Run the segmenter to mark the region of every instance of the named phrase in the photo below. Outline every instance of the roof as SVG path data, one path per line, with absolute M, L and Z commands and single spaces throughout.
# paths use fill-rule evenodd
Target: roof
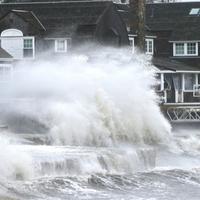
M 183 3 L 180 2 L 176 3 L 171 3 L 151 4 L 147 4 L 146 15 L 146 21 L 147 25 L 151 31 L 171 31 L 172 33 L 170 39 L 170 40 L 174 41 L 181 40 L 200 40 L 200 15 L 190 15 L 190 13 L 191 9 L 196 8 L 200 8 L 200 2 L 185 2 Z
M 0 60 L 7 59 L 5 60 L 9 59 L 10 60 L 11 59 L 12 61 L 13 58 L 9 53 L 2 48 L 0 46 Z
M 84 25 L 97 24 L 99 19 L 103 14 L 105 10 L 108 6 L 112 4 L 112 2 L 108 1 L 59 1 L 54 1 L 47 3 L 40 2 L 30 3 L 26 3 L 0 4 L 0 14 L 3 15 L 4 13 L 14 9 L 17 10 L 25 10 L 30 12 L 28 13 L 23 13 L 23 15 L 28 14 L 30 15 L 30 13 L 36 17 L 42 25 L 47 31 L 49 37 L 59 37 L 70 36 L 77 29 L 79 25 Z M 32 21 L 33 17 L 30 16 L 27 18 Z
M 13 0 L 4 0 L 4 3 L 3 4 L 9 3 L 13 4 L 28 3 L 34 4 L 35 3 L 53 3 L 68 2 L 78 2 L 76 1 L 81 2 L 90 2 L 95 1 L 93 2 L 102 1 L 109 1 L 107 0 L 14 0 L 14 3 Z M 109 0 L 111 1 L 113 0 Z
M 158 69 L 162 70 L 166 70 L 177 71 L 175 72 L 180 71 L 200 71 L 200 68 L 191 66 L 186 64 L 182 62 L 177 61 L 172 59 L 166 58 L 155 58 L 155 56 L 152 60 L 152 64 L 156 66 Z
M 32 11 L 22 10 L 18 10 L 14 9 L 10 11 L 9 11 L 3 16 L 0 18 L 0 21 L 5 17 L 11 12 L 17 15 L 23 19 L 25 21 L 29 23 L 33 26 L 39 28 L 37 29 L 46 30 L 42 23 L 40 21 Z

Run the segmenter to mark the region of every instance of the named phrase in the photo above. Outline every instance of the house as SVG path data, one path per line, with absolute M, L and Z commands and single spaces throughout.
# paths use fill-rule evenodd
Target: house
M 13 68 L 12 61 L 13 63 L 13 58 L 9 53 L 4 50 L 5 49 L 0 48 L 0 84 L 5 83 L 10 80 L 11 76 L 12 76 Z
M 0 4 L 0 33 L 1 47 L 11 55 L 12 55 L 14 60 L 31 59 L 37 59 L 41 52 L 47 51 L 52 55 L 57 55 L 64 54 L 86 42 L 97 42 L 104 45 L 108 45 L 119 46 L 128 45 L 129 41 L 125 24 L 123 20 L 117 11 L 115 5 L 110 1 L 52 1 L 32 2 L 17 1 L 20 3 L 6 3 Z
M 0 81 L 9 80 L 12 76 L 12 72 L 16 63 L 21 60 L 32 61 L 36 59 L 39 59 L 43 52 L 48 52 L 46 56 L 57 56 L 66 54 L 80 46 L 86 43 L 97 43 L 101 45 L 123 46 L 129 44 L 129 41 L 125 24 L 112 1 L 55 1 L 47 0 L 41 1 L 16 1 L 8 1 L 3 2 L 9 2 L 0 4 Z
M 145 31 L 146 35 L 145 40 L 145 48 L 146 54 L 152 56 L 152 62 L 157 68 L 158 79 L 160 83 L 157 89 L 158 94 L 161 98 L 161 107 L 171 121 L 200 121 L 200 108 L 199 110 L 200 102 L 200 2 L 188 2 L 182 3 L 154 3 L 146 4 L 146 14 Z M 119 4 L 118 3 L 117 8 L 124 20 L 126 24 L 130 42 L 133 53 L 137 44 L 137 35 L 138 31 L 135 24 L 136 14 L 134 11 L 134 4 L 130 4 L 130 6 Z

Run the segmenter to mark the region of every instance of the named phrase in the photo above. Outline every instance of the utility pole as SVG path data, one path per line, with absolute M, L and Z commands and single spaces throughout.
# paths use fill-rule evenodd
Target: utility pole
M 142 53 L 143 52 L 145 51 L 145 9 L 145 0 L 130 0 L 130 7 L 134 15 L 133 23 L 131 20 L 130 24 L 132 25 L 132 28 L 136 30 L 137 37 L 136 44 L 136 45 Z

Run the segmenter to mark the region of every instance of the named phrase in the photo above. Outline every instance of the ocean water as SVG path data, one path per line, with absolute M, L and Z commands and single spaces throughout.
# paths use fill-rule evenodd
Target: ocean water
M 149 63 L 149 58 L 143 55 L 131 55 L 127 49 L 119 50 L 107 48 L 96 50 L 91 52 L 87 49 L 85 54 L 77 53 L 61 57 L 56 60 L 48 58 L 32 63 L 20 63 L 14 72 L 12 81 L 3 86 L 1 96 L 0 117 L 1 123 L 9 127 L 0 131 L 0 200 L 37 200 L 41 199 L 56 200 L 76 199 L 123 200 L 200 200 L 200 134 L 197 128 L 172 130 L 171 126 L 161 113 L 158 104 L 158 99 L 152 87 L 157 83 L 155 79 L 155 68 Z

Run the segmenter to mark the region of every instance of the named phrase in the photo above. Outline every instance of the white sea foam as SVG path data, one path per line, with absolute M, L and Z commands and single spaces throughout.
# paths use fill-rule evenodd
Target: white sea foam
M 171 128 L 167 121 L 163 116 L 157 104 L 157 99 L 153 87 L 155 83 L 153 66 L 151 66 L 145 56 L 141 55 L 132 55 L 125 49 L 119 50 L 108 48 L 86 54 L 62 56 L 56 61 L 52 59 L 40 61 L 20 63 L 14 72 L 13 82 L 9 83 L 2 98 L 11 99 L 8 104 L 3 106 L 4 120 L 12 130 L 23 130 L 24 126 L 29 128 L 25 129 L 31 132 L 41 130 L 37 127 L 44 127 L 50 143 L 53 147 L 42 146 L 38 152 L 38 147 L 21 145 L 20 141 L 14 144 L 6 144 L 0 143 L 2 149 L 0 157 L 4 164 L 0 164 L 0 170 L 5 177 L 14 178 L 25 178 L 34 177 L 37 175 L 53 175 L 76 173 L 74 174 L 95 173 L 115 173 L 126 172 L 130 173 L 139 170 L 155 166 L 155 156 L 154 145 L 164 144 L 168 146 L 171 140 L 170 132 Z M 62 153 L 62 147 L 57 149 L 56 145 L 60 146 L 71 145 L 72 150 L 77 147 L 83 147 L 82 152 L 77 151 L 70 153 L 70 148 L 66 148 Z M 93 148 L 100 147 L 106 149 L 102 151 L 93 149 L 86 153 L 88 147 Z M 150 149 L 145 145 L 153 145 Z M 130 150 L 126 148 L 131 145 Z
M 7 91 L 7 95 L 16 98 L 32 100 L 28 102 L 20 101 L 10 106 L 11 110 L 29 117 L 43 124 L 49 129 L 49 133 L 51 144 L 60 145 L 79 145 L 102 146 L 109 146 L 117 144 L 119 142 L 125 142 L 141 144 L 144 143 L 151 144 L 168 143 L 170 135 L 170 126 L 161 113 L 157 104 L 157 98 L 153 90 L 153 85 L 155 84 L 153 68 L 149 63 L 145 56 L 139 55 L 132 55 L 125 49 L 115 49 L 107 48 L 90 52 L 86 55 L 70 55 L 63 57 L 55 61 L 51 59 L 37 62 L 27 66 L 27 62 L 20 65 L 14 75 L 14 83 Z
M 0 166 L 0 181 L 2 181 L 4 179 L 27 179 L 32 177 L 33 175 L 33 171 L 32 160 L 31 158 L 26 152 L 22 151 L 18 152 L 14 144 L 16 141 L 16 139 L 13 143 L 13 139 L 4 135 L 1 134 L 7 134 L 1 132 L 0 141 L 0 149 L 1 147 L 0 156 L 0 161 L 1 159 Z M 13 138 L 15 138 L 14 135 Z

